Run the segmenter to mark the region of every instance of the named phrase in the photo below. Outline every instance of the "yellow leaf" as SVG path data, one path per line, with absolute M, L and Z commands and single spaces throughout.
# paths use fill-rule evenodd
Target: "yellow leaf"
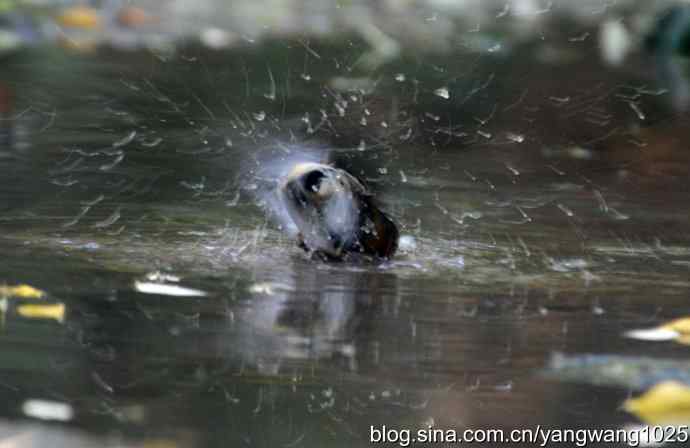
M 684 345 L 690 346 L 690 334 L 685 334 L 677 337 L 674 341 L 679 344 Z
M 29 318 L 50 319 L 54 319 L 60 322 L 64 322 L 65 310 L 65 306 L 63 303 L 44 305 L 21 305 L 16 308 L 19 315 Z
M 0 297 L 8 297 L 31 298 L 41 298 L 45 296 L 45 292 L 35 288 L 29 285 L 22 284 L 15 286 L 4 286 L 0 285 Z
M 670 330 L 675 331 L 681 334 L 690 335 L 690 317 L 685 317 L 683 318 L 675 319 L 661 326 L 661 328 L 669 329 Z
M 93 29 L 100 26 L 100 18 L 98 14 L 98 11 L 92 8 L 84 6 L 75 6 L 64 10 L 57 18 L 58 23 L 63 26 L 72 28 Z
M 690 423 L 690 387 L 684 384 L 673 381 L 665 381 L 654 386 L 639 397 L 626 400 L 623 404 L 623 409 L 628 412 L 634 415 L 647 424 L 654 425 L 686 424 Z

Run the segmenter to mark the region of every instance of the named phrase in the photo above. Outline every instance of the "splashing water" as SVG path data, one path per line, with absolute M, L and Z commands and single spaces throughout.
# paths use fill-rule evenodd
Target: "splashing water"
M 259 168 L 253 172 L 253 176 L 259 187 L 253 192 L 260 207 L 267 213 L 269 217 L 277 223 L 280 229 L 286 232 L 292 237 L 296 237 L 299 232 L 297 225 L 290 214 L 280 191 L 280 187 L 295 166 L 305 163 L 324 163 L 329 157 L 328 151 L 320 148 L 310 148 L 305 146 L 287 145 L 279 143 L 278 148 L 259 155 L 256 162 Z

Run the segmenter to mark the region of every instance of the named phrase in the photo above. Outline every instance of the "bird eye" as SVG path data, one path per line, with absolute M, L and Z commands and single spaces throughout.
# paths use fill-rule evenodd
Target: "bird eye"
M 306 191 L 310 191 L 317 192 L 319 189 L 321 180 L 326 176 L 319 170 L 313 170 L 305 175 L 303 178 L 303 186 Z

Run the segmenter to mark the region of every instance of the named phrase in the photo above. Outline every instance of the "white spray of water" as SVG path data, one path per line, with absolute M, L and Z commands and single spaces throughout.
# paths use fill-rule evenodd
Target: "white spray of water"
M 255 172 L 255 177 L 258 184 L 255 193 L 260 204 L 279 225 L 282 230 L 294 237 L 300 232 L 308 247 L 333 252 L 337 245 L 343 244 L 354 239 L 358 223 L 357 202 L 353 194 L 352 183 L 360 184 L 346 173 L 324 165 L 328 155 L 326 151 L 302 147 L 279 145 L 279 150 L 265 156 L 265 160 L 257 160 L 259 168 Z M 300 175 L 316 168 L 325 174 L 318 192 L 320 199 L 320 210 L 314 209 L 297 210 L 281 188 L 290 176 Z M 337 235 L 339 241 L 333 240 L 332 235 Z
M 284 231 L 294 237 L 300 231 L 288 211 L 279 189 L 281 184 L 295 166 L 300 163 L 319 163 L 327 159 L 327 153 L 321 150 L 277 143 L 276 148 L 259 153 L 256 158 L 256 168 L 249 170 L 253 177 L 251 184 L 256 183 L 256 188 L 253 192 L 259 204 L 280 227 Z

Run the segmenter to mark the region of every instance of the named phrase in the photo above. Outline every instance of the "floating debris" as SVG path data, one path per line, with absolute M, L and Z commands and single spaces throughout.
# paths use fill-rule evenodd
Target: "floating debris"
M 17 307 L 17 313 L 23 317 L 35 319 L 52 319 L 61 323 L 64 322 L 65 314 L 65 305 L 61 302 L 56 304 L 31 304 L 21 305 Z
M 174 296 L 199 297 L 208 296 L 207 292 L 200 290 L 176 285 L 172 285 L 163 283 L 135 281 L 134 285 L 135 291 L 146 294 L 152 294 Z
M 255 294 L 274 295 L 278 291 L 290 291 L 293 289 L 291 287 L 285 284 L 280 283 L 264 282 L 252 284 L 248 289 L 250 293 Z
M 155 282 L 172 282 L 176 283 L 181 281 L 181 278 L 178 276 L 170 274 L 159 272 L 161 271 L 156 271 L 145 274 L 148 281 Z
M 631 330 L 624 333 L 624 336 L 633 339 L 648 341 L 675 341 L 682 344 L 690 345 L 690 316 L 673 320 L 657 327 Z
M 65 403 L 40 399 L 28 399 L 22 405 L 22 411 L 26 416 L 42 420 L 57 421 L 70 421 L 73 417 L 74 413 L 72 408 L 69 404 Z
M 566 152 L 568 156 L 574 159 L 583 160 L 591 160 L 593 157 L 593 153 L 591 150 L 577 146 L 567 148 Z
M 655 328 L 631 330 L 623 334 L 624 336 L 633 339 L 649 341 L 669 341 L 677 338 L 681 335 L 673 330 L 661 327 Z
M 625 401 L 622 406 L 624 410 L 634 415 L 647 424 L 654 425 L 686 424 L 690 423 L 690 386 L 674 381 L 666 381 L 656 385 L 637 398 L 632 398 Z
M 46 293 L 43 291 L 26 284 L 19 284 L 21 285 L 11 286 L 0 285 L 0 297 L 5 298 L 15 297 L 18 298 L 26 298 L 39 299 L 45 297 Z

